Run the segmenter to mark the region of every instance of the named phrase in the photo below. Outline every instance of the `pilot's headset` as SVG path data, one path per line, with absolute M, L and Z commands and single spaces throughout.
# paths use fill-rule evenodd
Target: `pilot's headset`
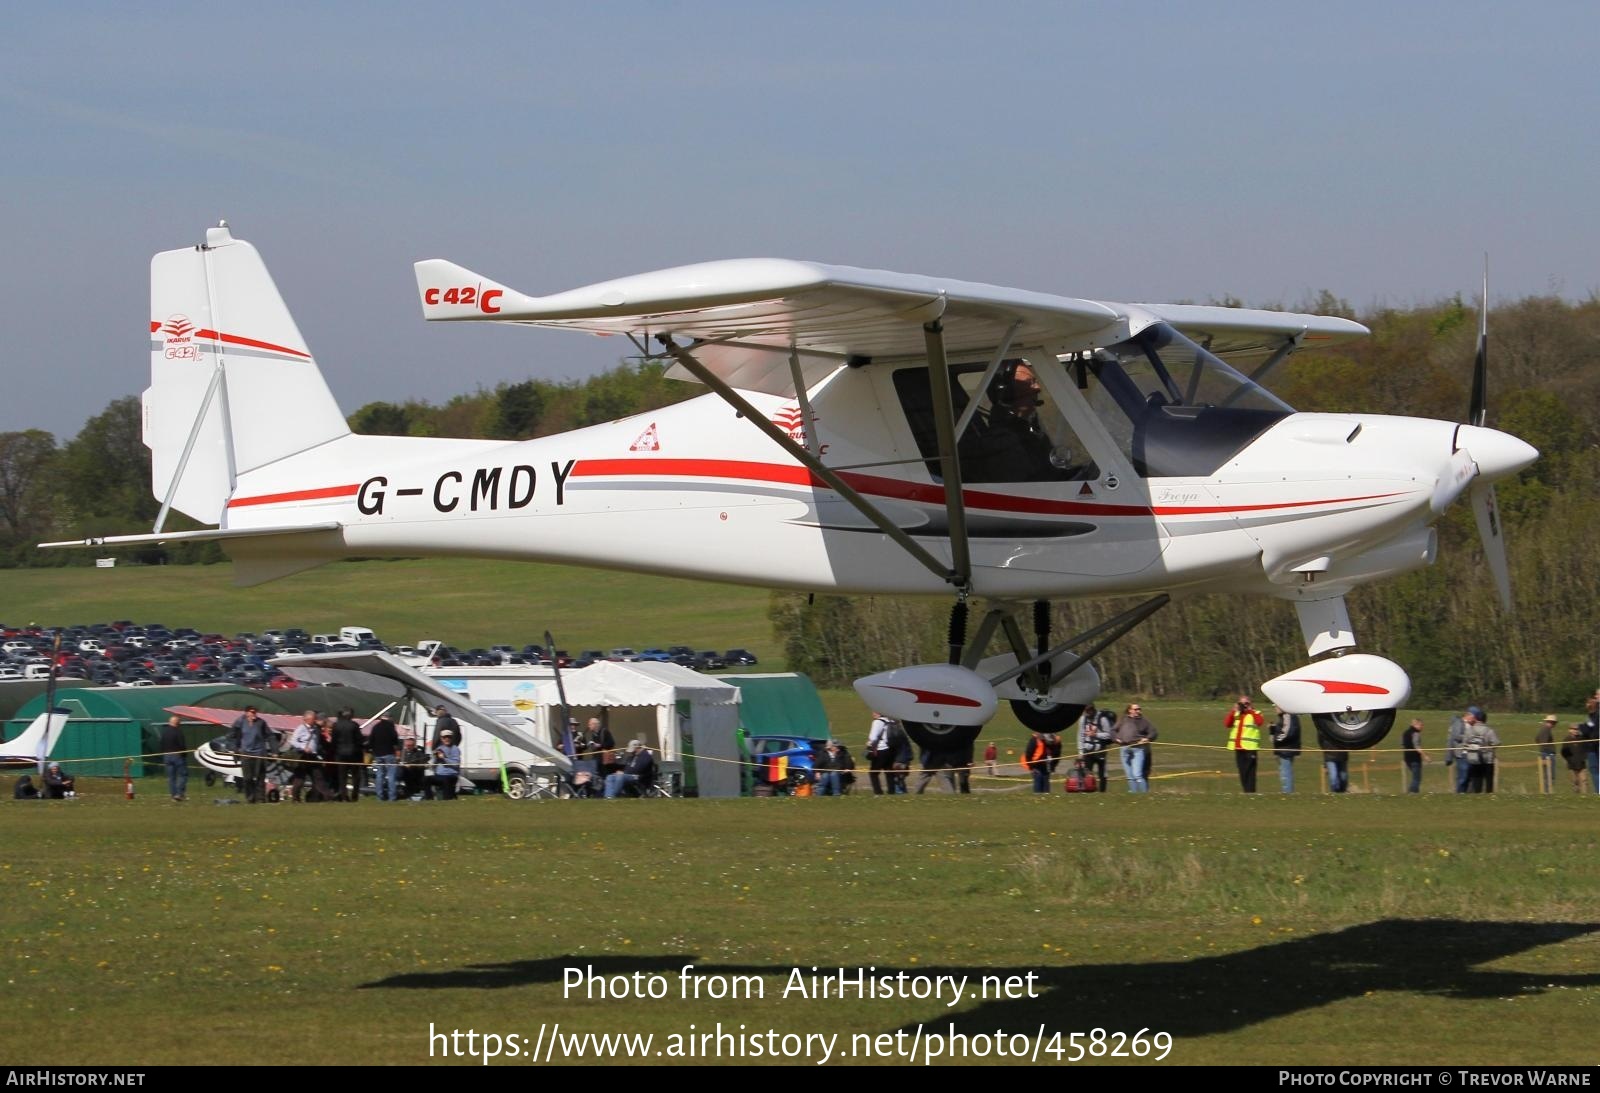
M 991 406 L 1013 413 L 1017 410 L 1017 386 L 1015 381 L 1017 368 L 1027 363 L 1022 358 L 1013 358 L 1003 362 L 986 389 L 986 396 Z

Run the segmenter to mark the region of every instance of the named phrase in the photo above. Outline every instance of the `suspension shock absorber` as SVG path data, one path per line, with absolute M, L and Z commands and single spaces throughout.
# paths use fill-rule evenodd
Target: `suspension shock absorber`
M 1051 628 L 1050 605 L 1048 601 L 1040 599 L 1033 602 L 1033 624 L 1036 641 L 1036 653 L 1042 654 L 1050 648 L 1049 640 Z M 1036 669 L 1040 692 L 1048 690 L 1048 684 L 1052 671 L 1051 664 L 1047 661 L 1041 663 Z
M 961 665 L 965 644 L 969 610 L 968 604 L 965 596 L 959 598 L 952 607 L 949 620 L 948 635 L 949 663 L 953 665 Z

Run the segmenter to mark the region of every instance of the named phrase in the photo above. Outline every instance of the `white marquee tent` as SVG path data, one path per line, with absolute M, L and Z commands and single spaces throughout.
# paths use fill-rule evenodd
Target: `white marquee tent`
M 683 770 L 685 784 L 703 797 L 732 797 L 740 793 L 739 714 L 740 691 L 736 686 L 670 663 L 601 661 L 582 669 L 562 673 L 561 680 L 572 716 L 583 722 L 592 717 L 601 717 L 621 749 L 632 738 L 640 738 L 655 751 L 665 770 Z M 533 733 L 544 739 L 561 740 L 561 699 L 555 680 L 538 684 Z

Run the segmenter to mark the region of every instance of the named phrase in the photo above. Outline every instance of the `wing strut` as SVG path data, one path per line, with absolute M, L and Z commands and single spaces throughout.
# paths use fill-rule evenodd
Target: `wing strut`
M 906 551 L 919 563 L 941 579 L 953 584 L 962 584 L 957 572 L 941 562 L 904 530 L 896 525 L 817 457 L 793 440 L 717 375 L 700 363 L 689 350 L 674 343 L 669 335 L 659 335 L 657 340 L 671 357 L 765 434 Z
M 795 387 L 796 400 L 801 411 L 806 449 L 814 455 L 817 454 L 816 430 L 808 393 L 797 349 L 791 345 L 789 360 L 792 381 Z
M 964 593 L 971 587 L 971 563 L 958 456 L 949 371 L 946 357 L 942 321 L 935 320 L 924 325 L 930 387 L 945 496 L 953 565 L 952 583 Z
M 1247 377 L 1252 383 L 1259 384 L 1266 376 L 1304 344 L 1306 331 L 1303 330 L 1289 337 L 1260 365 Z M 1225 407 L 1234 403 L 1247 388 L 1241 387 L 1231 394 L 1221 405 Z
M 1021 320 L 1017 319 L 1011 324 L 976 387 L 978 395 L 971 400 L 958 421 L 955 430 L 957 440 L 964 436 L 971 422 L 983 401 L 982 393 L 986 392 L 1008 354 L 1013 340 L 1021 325 Z

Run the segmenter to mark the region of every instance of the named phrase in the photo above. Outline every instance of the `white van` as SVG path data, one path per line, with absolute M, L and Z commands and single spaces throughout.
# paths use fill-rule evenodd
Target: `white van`
M 555 678 L 552 670 L 535 666 L 509 665 L 489 667 L 423 668 L 423 672 L 441 685 L 465 697 L 502 723 L 527 730 L 533 726 L 529 716 L 534 706 L 538 683 Z M 502 741 L 470 723 L 461 723 L 462 774 L 470 781 L 487 788 L 498 788 L 500 784 L 500 763 L 505 762 L 511 782 L 525 784 L 530 773 L 550 770 L 550 763 L 544 757 Z M 433 719 L 430 715 L 423 723 L 431 740 Z
M 338 639 L 352 646 L 360 646 L 363 641 L 376 640 L 375 632 L 368 628 L 356 626 L 346 626 L 341 628 Z

